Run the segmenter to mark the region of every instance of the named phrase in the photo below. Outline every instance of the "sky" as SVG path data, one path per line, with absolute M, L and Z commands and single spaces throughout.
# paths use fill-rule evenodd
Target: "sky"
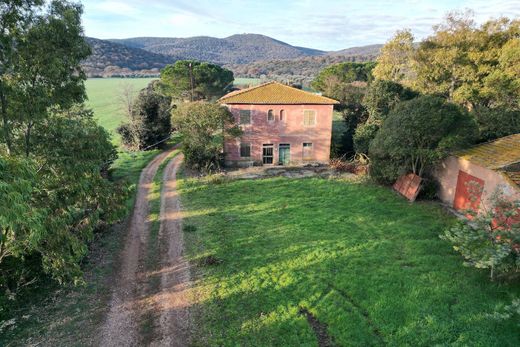
M 488 19 L 503 16 L 511 18 L 520 18 L 520 0 L 355 0 L 169 0 L 81 0 L 84 7 L 83 23 L 86 35 L 103 39 L 147 36 L 170 37 L 212 36 L 221 38 L 236 34 L 253 33 L 266 35 L 293 45 L 329 51 L 385 42 L 398 30 L 406 28 L 411 30 L 418 41 L 432 33 L 432 26 L 441 22 L 446 13 L 453 11 L 473 10 L 476 23 L 482 23 Z

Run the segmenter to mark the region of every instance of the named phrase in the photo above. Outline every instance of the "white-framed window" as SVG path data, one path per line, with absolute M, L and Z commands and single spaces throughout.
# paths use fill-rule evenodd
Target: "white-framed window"
M 250 157 L 251 155 L 251 144 L 249 143 L 240 143 L 240 157 L 246 158 L 244 157 Z
M 303 143 L 303 160 L 312 160 L 313 158 L 313 144 L 311 143 Z
M 268 122 L 273 122 L 275 120 L 274 111 L 272 110 L 268 110 L 267 114 L 267 118 Z
M 239 124 L 243 125 L 247 124 L 251 124 L 251 110 L 240 110 L 239 113 Z
M 315 126 L 316 124 L 316 111 L 314 110 L 304 110 L 304 126 Z

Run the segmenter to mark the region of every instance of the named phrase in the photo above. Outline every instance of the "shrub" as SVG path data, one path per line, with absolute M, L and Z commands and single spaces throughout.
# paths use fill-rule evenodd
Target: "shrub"
M 488 206 L 483 205 L 483 210 L 480 214 L 473 211 L 467 211 L 468 215 L 455 226 L 445 232 L 441 238 L 452 243 L 455 250 L 461 253 L 465 260 L 464 265 L 478 268 L 489 269 L 492 281 L 497 276 L 517 275 L 520 271 L 520 200 L 512 200 L 504 195 L 501 190 L 496 190 L 489 200 Z
M 483 107 L 479 107 L 472 112 L 477 122 L 479 129 L 479 141 L 488 141 L 516 133 L 520 133 L 520 111 L 514 111 L 500 108 L 492 109 Z
M 371 160 L 371 176 L 382 183 L 387 183 L 393 180 L 403 173 L 412 172 L 417 175 L 421 176 L 453 150 L 466 146 L 472 143 L 478 132 L 476 124 L 471 116 L 459 106 L 447 102 L 442 98 L 431 96 L 423 96 L 399 103 L 392 109 L 369 147 L 369 156 Z
M 171 131 L 171 116 L 169 112 L 171 102 L 171 98 L 162 95 L 155 90 L 153 82 L 140 92 L 133 106 L 129 122 L 123 124 L 118 127 L 117 131 L 121 136 L 122 142 L 126 147 L 136 150 L 151 149 L 160 147 L 164 144 L 163 140 L 167 139 Z
M 375 137 L 380 127 L 377 123 L 367 123 L 360 125 L 356 128 L 355 133 L 353 138 L 354 146 L 356 153 L 364 153 L 364 154 L 368 153 L 369 147 L 371 142 Z
M 232 115 L 227 108 L 216 104 L 201 102 L 183 104 L 174 111 L 172 117 L 172 121 L 178 129 L 182 136 L 182 148 L 184 155 L 186 164 L 189 168 L 205 172 L 211 172 L 217 170 L 222 166 L 223 156 L 223 144 L 226 137 L 236 137 L 240 135 L 241 131 L 235 123 Z

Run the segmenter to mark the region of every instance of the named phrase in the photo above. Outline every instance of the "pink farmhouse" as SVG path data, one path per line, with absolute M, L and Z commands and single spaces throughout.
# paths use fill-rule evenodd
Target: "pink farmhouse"
M 287 165 L 307 163 L 329 163 L 332 128 L 333 105 L 339 103 L 332 99 L 275 82 L 270 82 L 261 85 L 229 93 L 220 99 L 220 103 L 228 107 L 243 131 L 243 135 L 238 139 L 226 140 L 224 149 L 226 165 L 237 166 L 264 165 Z

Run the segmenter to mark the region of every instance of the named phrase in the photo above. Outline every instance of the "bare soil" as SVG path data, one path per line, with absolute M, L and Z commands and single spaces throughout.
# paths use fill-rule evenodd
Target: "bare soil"
M 151 224 L 149 220 L 150 210 L 148 196 L 154 177 L 161 163 L 166 159 L 170 152 L 164 152 L 152 160 L 141 174 L 134 209 L 121 256 L 119 273 L 115 280 L 108 314 L 100 335 L 100 346 L 135 346 L 140 345 L 165 346 L 184 346 L 188 345 L 189 303 L 187 292 L 190 286 L 190 275 L 188 262 L 183 258 L 182 216 L 180 210 L 180 203 L 176 190 L 176 175 L 177 169 L 182 160 L 181 154 L 171 160 L 164 171 L 163 183 L 161 195 L 161 208 L 159 238 L 160 265 L 153 271 L 145 271 L 145 264 Z M 150 319 L 150 314 L 154 323 L 152 336 L 147 336 L 145 341 L 141 335 L 140 322 L 145 318 Z M 153 280 L 159 284 L 156 290 L 150 291 Z

